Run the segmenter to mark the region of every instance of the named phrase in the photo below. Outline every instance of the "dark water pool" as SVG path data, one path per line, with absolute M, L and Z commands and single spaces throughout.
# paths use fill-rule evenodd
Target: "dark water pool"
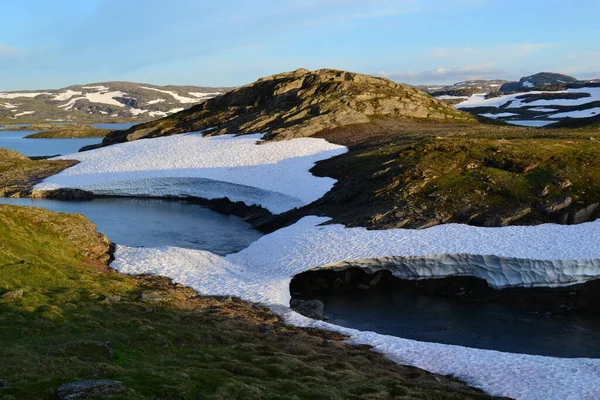
M 366 292 L 357 292 L 329 295 L 321 294 L 314 296 L 324 302 L 326 316 L 330 318 L 329 322 L 342 326 L 427 342 L 434 342 L 517 353 L 543 355 L 559 357 L 577 357 L 600 358 L 600 318 L 593 316 L 583 316 L 573 315 L 563 316 L 529 312 L 492 303 L 463 303 L 448 298 L 382 289 L 373 289 Z
M 98 230 L 108 236 L 110 240 L 118 244 L 134 246 L 156 247 L 165 245 L 204 250 L 223 255 L 239 251 L 245 248 L 262 235 L 239 217 L 221 214 L 199 205 L 184 202 L 154 199 L 118 198 L 100 198 L 89 201 L 67 201 L 0 198 L 0 203 L 41 207 L 52 211 L 84 214 L 98 226 Z

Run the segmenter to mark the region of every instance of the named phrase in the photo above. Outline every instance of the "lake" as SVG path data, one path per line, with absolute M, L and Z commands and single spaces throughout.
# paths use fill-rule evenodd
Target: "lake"
M 10 149 L 29 156 L 44 156 L 69 154 L 78 152 L 80 148 L 89 145 L 97 144 L 101 142 L 103 138 L 59 139 L 24 139 L 25 136 L 41 131 L 0 131 L 0 148 Z M 97 124 L 89 124 L 99 128 L 116 130 L 127 129 L 136 124 L 130 123 L 101 123 Z
M 150 247 L 171 246 L 210 251 L 220 255 L 224 255 L 242 250 L 263 235 L 239 217 L 217 213 L 203 206 L 182 201 L 155 199 L 125 198 L 99 198 L 88 201 L 67 201 L 0 198 L 0 203 L 41 207 L 52 211 L 84 214 L 98 226 L 98 230 L 108 236 L 111 241 L 121 245 Z

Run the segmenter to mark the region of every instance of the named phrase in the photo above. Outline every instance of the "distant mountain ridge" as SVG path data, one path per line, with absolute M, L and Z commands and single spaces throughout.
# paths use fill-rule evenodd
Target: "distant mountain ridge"
M 105 121 L 128 119 L 138 119 L 144 121 L 160 118 L 181 111 L 232 89 L 225 87 L 178 86 L 174 85 L 162 86 L 130 82 L 101 82 L 81 85 L 74 85 L 60 89 L 0 92 L 0 120 L 17 122 L 26 121 L 75 121 L 79 122 L 96 121 L 100 122 Z
M 520 92 L 543 89 L 546 90 L 563 90 L 578 85 L 579 87 L 599 82 L 599 79 L 587 80 L 580 80 L 574 77 L 562 74 L 549 72 L 542 72 L 523 77 L 518 81 L 512 81 L 499 79 L 487 80 L 469 80 L 460 82 L 450 85 L 420 85 L 414 86 L 438 98 L 442 96 L 467 97 L 477 94 L 500 93 Z M 453 100 L 448 98 L 443 100 Z
M 579 127 L 598 124 L 600 116 L 600 82 L 596 80 L 580 80 L 567 75 L 547 72 L 543 72 L 521 78 L 518 82 L 505 82 L 498 88 L 498 81 L 470 81 L 444 87 L 440 90 L 439 85 L 431 94 L 438 99 L 446 101 L 454 105 L 459 109 L 477 115 L 518 125 L 541 127 Z M 485 85 L 489 82 L 495 84 Z
M 507 82 L 500 87 L 500 92 L 512 92 L 544 87 L 550 85 L 557 85 L 577 83 L 580 81 L 574 77 L 562 74 L 546 72 L 539 73 L 521 78 L 518 82 Z

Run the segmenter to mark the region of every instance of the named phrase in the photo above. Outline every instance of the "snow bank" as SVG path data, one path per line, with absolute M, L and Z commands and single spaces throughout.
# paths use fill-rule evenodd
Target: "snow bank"
M 486 113 L 484 114 L 479 114 L 482 116 L 494 119 L 508 117 L 518 115 L 520 114 L 510 113 L 500 113 L 496 114 L 490 113 Z
M 412 365 L 437 373 L 453 375 L 494 395 L 526 399 L 600 398 L 600 359 L 567 359 L 506 353 L 410 340 L 368 332 L 363 332 L 305 318 L 289 310 L 289 282 L 294 275 L 312 268 L 341 266 L 345 261 L 367 268 L 384 267 L 397 271 L 406 270 L 408 278 L 439 277 L 454 274 L 476 274 L 497 285 L 551 286 L 594 279 L 600 274 L 600 221 L 568 226 L 550 224 L 528 227 L 483 228 L 454 224 L 438 226 L 422 230 L 403 230 L 369 231 L 363 228 L 346 228 L 340 225 L 321 225 L 327 218 L 306 217 L 295 224 L 263 237 L 241 252 L 223 257 L 204 251 L 167 247 L 153 249 L 118 246 L 112 267 L 124 273 L 133 274 L 149 273 L 166 276 L 208 295 L 231 295 L 269 305 L 293 324 L 339 331 L 349 335 L 352 342 L 371 345 L 398 363 Z M 463 254 L 459 256 L 430 256 L 433 254 Z M 515 258 L 528 258 L 528 263 Z
M 62 188 L 77 188 L 105 195 L 200 197 L 211 199 L 225 197 L 233 201 L 242 201 L 248 205 L 261 205 L 276 214 L 311 203 L 324 195 L 335 183 L 334 179 L 313 176 L 309 171 L 316 162 L 347 152 L 345 147 L 331 144 L 322 139 L 302 138 L 279 142 L 261 142 L 262 135 L 203 137 L 199 132 L 125 143 L 86 152 L 62 156 L 57 159 L 75 159 L 81 161 L 77 165 L 49 178 L 36 186 L 35 190 L 52 190 Z
M 529 127 L 543 127 L 557 122 L 558 121 L 536 120 L 505 120 L 504 122 L 514 125 Z

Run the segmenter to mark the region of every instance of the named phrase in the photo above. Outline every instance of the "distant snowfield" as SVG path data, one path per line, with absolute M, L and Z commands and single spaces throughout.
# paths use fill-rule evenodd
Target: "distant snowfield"
M 531 227 L 482 228 L 455 224 L 438 226 L 422 230 L 403 230 L 369 231 L 363 228 L 346 228 L 340 225 L 319 225 L 329 219 L 318 217 L 306 217 L 293 225 L 264 236 L 241 252 L 223 257 L 208 252 L 170 247 L 154 248 L 135 248 L 118 246 L 111 267 L 128 274 L 155 274 L 169 277 L 206 295 L 230 295 L 269 305 L 290 323 L 338 331 L 349 335 L 351 342 L 371 345 L 398 363 L 412 365 L 437 373 L 450 374 L 493 395 L 513 397 L 519 399 L 563 399 L 600 398 L 600 359 L 569 359 L 517 354 L 422 342 L 345 328 L 303 317 L 289 309 L 289 284 L 293 276 L 308 269 L 335 265 L 354 260 L 364 268 L 391 268 L 396 275 L 403 270 L 408 271 L 405 277 L 409 278 L 472 274 L 497 284 L 532 285 L 534 281 L 540 286 L 568 280 L 576 281 L 592 279 L 600 274 L 600 221 L 578 225 L 564 226 L 551 224 Z M 489 254 L 497 258 L 481 257 L 481 263 L 469 263 L 469 258 L 458 259 L 430 254 Z M 523 267 L 507 257 L 521 257 L 539 260 Z M 410 263 L 411 257 L 417 257 L 425 262 Z M 581 246 L 581 238 L 586 238 L 587 246 Z
M 562 91 L 549 92 L 547 91 L 535 91 L 518 93 L 494 97 L 486 99 L 484 94 L 476 94 L 470 97 L 465 101 L 455 105 L 455 107 L 461 109 L 479 107 L 504 107 L 508 109 L 515 108 L 545 106 L 578 106 L 596 101 L 600 101 L 600 88 L 594 87 L 584 87 L 586 88 L 570 89 Z M 589 94 L 589 97 L 585 97 L 577 99 L 565 99 L 537 100 L 530 102 L 525 102 L 517 97 L 535 94 L 544 94 L 542 93 L 550 94 L 573 93 L 582 93 Z
M 47 179 L 36 186 L 35 190 L 51 190 L 61 188 L 77 188 L 104 195 L 201 197 L 209 199 L 227 197 L 233 201 L 242 201 L 249 205 L 263 206 L 275 214 L 311 203 L 324 195 L 335 183 L 334 179 L 313 176 L 309 171 L 316 162 L 347 152 L 345 147 L 331 144 L 323 139 L 301 138 L 287 141 L 259 143 L 263 135 L 259 134 L 236 137 L 232 135 L 205 138 L 199 132 L 147 140 L 141 140 L 111 146 L 91 151 L 62 156 L 58 159 L 75 159 L 81 161 L 77 165 Z

